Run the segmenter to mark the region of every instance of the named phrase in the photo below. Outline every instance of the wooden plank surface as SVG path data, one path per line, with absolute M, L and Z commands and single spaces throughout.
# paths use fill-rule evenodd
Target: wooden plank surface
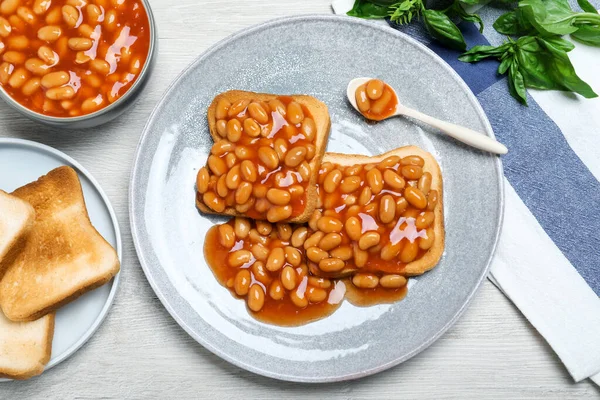
M 157 20 L 160 40 L 156 67 L 150 83 L 131 112 L 106 126 L 86 131 L 59 131 L 35 125 L 0 103 L 0 136 L 34 140 L 60 149 L 82 163 L 99 181 L 115 207 L 123 233 L 124 255 L 122 279 L 115 303 L 107 319 L 93 338 L 72 358 L 40 377 L 26 382 L 0 383 L 0 399 L 143 398 L 319 398 L 328 399 L 391 398 L 478 399 L 517 398 L 574 399 L 600 397 L 600 389 L 588 381 L 575 384 L 552 350 L 512 304 L 490 283 L 486 282 L 465 314 L 454 327 L 429 349 L 400 366 L 374 376 L 353 382 L 318 385 L 290 384 L 261 377 L 235 367 L 213 355 L 195 342 L 179 327 L 162 306 L 147 282 L 136 256 L 131 237 L 128 215 L 128 185 L 134 153 L 143 127 L 153 107 L 176 76 L 203 51 L 221 39 L 243 28 L 280 16 L 313 13 L 332 13 L 327 0 L 260 0 L 246 1 L 150 0 Z

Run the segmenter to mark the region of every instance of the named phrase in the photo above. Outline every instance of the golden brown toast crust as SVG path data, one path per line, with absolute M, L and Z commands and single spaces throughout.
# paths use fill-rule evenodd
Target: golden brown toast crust
M 9 250 L 4 254 L 0 254 L 0 280 L 1 280 L 8 266 L 13 262 L 16 257 L 22 250 L 25 245 L 27 236 L 33 226 L 35 218 L 35 212 L 32 206 L 26 202 L 1 190 L 0 191 L 0 196 L 10 196 L 15 203 L 18 204 L 19 211 L 15 210 L 3 210 L 3 212 L 11 213 L 12 212 L 23 212 L 27 214 L 23 224 L 9 241 L 6 247 Z M 0 235 L 2 232 L 2 223 L 0 220 Z
M 307 95 L 286 95 L 302 105 L 306 106 L 309 110 L 317 126 L 317 134 L 315 140 L 316 154 L 309 164 L 311 167 L 312 172 L 306 196 L 306 206 L 303 213 L 293 218 L 281 222 L 299 223 L 307 222 L 315 208 L 317 203 L 317 198 L 316 185 L 318 174 L 318 169 L 320 165 L 327 146 L 330 128 L 330 119 L 327 106 L 322 102 L 315 98 Z M 267 102 L 284 95 L 258 93 L 236 90 L 232 90 L 217 95 L 209 107 L 207 114 L 209 129 L 214 142 L 221 140 L 223 138 L 217 133 L 216 126 L 216 108 L 219 101 L 224 98 L 230 102 L 234 103 L 242 99 L 250 99 Z M 245 214 L 240 213 L 232 207 L 228 207 L 221 213 L 217 213 L 205 205 L 196 194 L 196 206 L 204 213 L 212 214 L 244 217 Z
M 439 165 L 433 156 L 429 153 L 415 146 L 404 146 L 377 156 L 354 155 L 334 153 L 326 153 L 322 162 L 329 162 L 344 166 L 363 164 L 379 163 L 389 156 L 395 155 L 401 157 L 405 157 L 411 155 L 417 155 L 421 157 L 426 161 L 422 171 L 431 173 L 432 177 L 431 189 L 438 191 L 439 197 L 438 204 L 434 211 L 434 224 L 435 240 L 433 245 L 427 253 L 421 258 L 406 265 L 402 274 L 408 276 L 420 275 L 436 266 L 439 261 L 443 253 L 445 244 L 445 235 L 443 215 L 443 184 L 441 171 Z M 336 274 L 336 277 L 343 277 L 351 275 L 354 271 L 353 269 L 345 269 Z
M 115 251 L 95 229 L 89 220 L 78 175 L 72 168 L 64 166 L 56 169 L 34 182 L 18 189 L 12 194 L 32 204 L 36 212 L 36 216 L 34 226 L 21 252 L 8 267 L 0 285 L 0 305 L 8 319 L 15 321 L 30 321 L 35 320 L 59 308 L 83 294 L 104 284 L 117 274 L 120 267 L 118 257 Z

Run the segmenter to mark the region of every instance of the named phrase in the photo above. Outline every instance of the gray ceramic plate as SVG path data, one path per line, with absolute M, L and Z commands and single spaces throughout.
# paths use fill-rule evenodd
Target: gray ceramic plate
M 462 80 L 439 58 L 419 43 L 391 29 L 356 19 L 334 16 L 304 16 L 276 20 L 238 33 L 208 50 L 179 77 L 153 112 L 142 136 L 135 161 L 130 189 L 130 212 L 133 235 L 138 255 L 149 282 L 171 315 L 197 341 L 212 352 L 245 369 L 278 379 L 306 382 L 322 382 L 352 379 L 372 374 L 403 362 L 428 346 L 450 327 L 463 311 L 486 275 L 498 238 L 503 208 L 503 191 L 499 159 L 466 147 L 403 119 L 396 119 L 377 124 L 368 124 L 352 110 L 344 97 L 346 85 L 351 78 L 362 76 L 378 76 L 396 88 L 402 101 L 431 115 L 494 135 L 480 105 Z M 298 93 L 313 95 L 328 104 L 333 123 L 328 151 L 368 154 L 378 154 L 403 145 L 415 144 L 433 153 L 441 165 L 444 174 L 447 245 L 443 259 L 433 271 L 413 280 L 407 298 L 397 304 L 358 308 L 346 302 L 330 317 L 301 327 L 285 328 L 259 323 L 247 314 L 244 302 L 233 298 L 214 278 L 203 257 L 203 242 L 206 231 L 220 219 L 198 213 L 194 204 L 196 172 L 205 162 L 212 143 L 207 129 L 206 110 L 215 95 L 229 89 L 286 94 Z

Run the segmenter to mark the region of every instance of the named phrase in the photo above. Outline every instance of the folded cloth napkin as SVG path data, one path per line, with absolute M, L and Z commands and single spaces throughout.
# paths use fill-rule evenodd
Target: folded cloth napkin
M 498 63 L 492 60 L 473 64 L 463 63 L 457 60 L 459 53 L 445 48 L 432 41 L 419 24 L 400 26 L 390 22 L 391 26 L 411 36 L 433 50 L 459 74 L 477 97 L 488 117 L 497 138 L 509 148 L 509 152 L 503 159 L 506 192 L 504 225 L 496 255 L 492 263 L 490 279 L 520 310 L 556 352 L 576 382 L 589 377 L 600 386 L 600 157 L 600 99 L 587 100 L 574 95 L 551 91 L 528 90 L 528 107 L 522 106 L 509 95 L 505 78 L 496 73 Z M 500 45 L 506 39 L 492 28 L 492 24 L 505 10 L 484 6 L 477 11 L 486 26 L 483 36 L 473 24 L 462 22 L 459 26 L 469 47 L 480 44 Z M 596 72 L 600 61 L 600 49 L 577 44 L 570 57 L 579 76 L 600 94 L 600 75 Z M 331 5 L 337 14 L 344 14 L 353 7 L 354 0 L 337 0 Z M 577 9 L 576 1 L 571 1 L 573 9 Z

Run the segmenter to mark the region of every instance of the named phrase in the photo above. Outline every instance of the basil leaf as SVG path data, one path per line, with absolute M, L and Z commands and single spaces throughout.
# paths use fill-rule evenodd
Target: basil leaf
M 545 37 L 543 40 L 549 43 L 563 51 L 568 52 L 574 49 L 575 47 L 571 42 L 560 37 L 556 36 L 554 37 Z
M 427 30 L 432 37 L 448 47 L 459 50 L 466 50 L 466 43 L 462 34 L 458 28 L 450 19 L 447 15 L 440 11 L 428 9 L 423 9 L 423 19 Z
M 442 11 L 451 18 L 458 17 L 466 21 L 478 24 L 480 33 L 483 33 L 484 25 L 482 20 L 479 15 L 475 14 L 471 14 L 467 13 L 461 4 L 462 1 L 456 0 L 446 9 Z
M 517 8 L 517 10 L 506 13 L 502 15 L 494 22 L 493 26 L 495 30 L 502 34 L 507 35 L 525 35 L 536 32 L 531 24 L 527 20 L 522 17 L 521 13 Z
M 521 104 L 527 105 L 527 100 L 525 84 L 523 76 L 519 70 L 517 62 L 510 63 L 508 79 L 509 90 L 512 96 L 518 100 Z
M 375 4 L 375 2 L 364 0 L 356 0 L 352 9 L 346 15 L 350 16 L 367 19 L 382 19 L 387 17 L 388 13 L 388 5 Z
M 531 23 L 539 33 L 545 36 L 552 35 L 563 35 L 572 33 L 578 30 L 577 24 L 592 25 L 600 25 L 600 15 L 596 13 L 577 13 L 572 10 L 567 0 L 522 0 L 519 4 L 518 8 L 525 19 Z
M 474 5 L 479 4 L 480 0 L 457 0 L 461 3 L 468 5 Z
M 498 73 L 502 75 L 503 74 L 505 74 L 508 69 L 513 62 L 514 61 L 513 57 L 505 57 L 501 62 L 498 68 Z
M 502 45 L 497 47 L 486 45 L 478 45 L 473 47 L 466 52 L 457 58 L 463 62 L 476 62 L 489 57 L 499 58 L 510 46 L 510 43 L 506 43 Z
M 594 6 L 587 0 L 577 0 L 578 5 L 586 12 L 592 13 L 596 13 L 597 14 L 598 12 Z
M 585 25 L 581 26 L 578 26 L 578 30 L 571 34 L 571 37 L 579 42 L 592 46 L 600 47 L 600 26 L 592 26 Z

